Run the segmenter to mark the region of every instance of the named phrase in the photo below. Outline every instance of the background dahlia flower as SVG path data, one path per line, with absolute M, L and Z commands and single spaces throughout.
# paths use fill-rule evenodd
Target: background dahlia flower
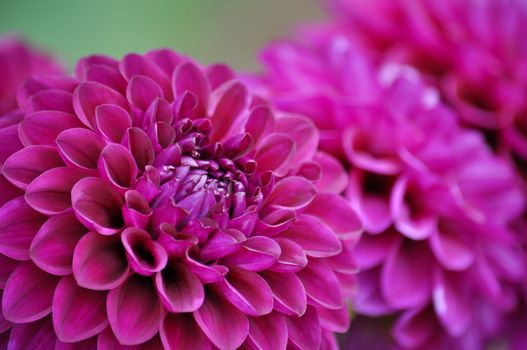
M 254 349 L 336 349 L 333 332 L 345 332 L 350 322 L 345 300 L 354 289 L 356 267 L 350 262 L 350 251 L 362 229 L 350 206 L 337 194 L 346 184 L 335 180 L 345 177 L 336 159 L 317 151 L 319 133 L 310 120 L 293 114 L 275 114 L 265 101 L 251 93 L 226 66 L 219 64 L 204 68 L 170 50 L 156 50 L 143 55 L 129 54 L 119 61 L 99 55 L 81 59 L 76 68 L 76 77 L 30 78 L 19 91 L 19 103 L 25 117 L 14 128 L 19 132 L 9 146 L 1 145 L 3 175 L 17 188 L 0 209 L 0 244 L 2 276 L 2 340 L 9 349 L 234 349 L 240 347 Z
M 395 0 L 330 0 L 336 20 L 328 28 L 351 36 L 358 42 L 374 51 L 384 59 L 396 60 L 412 65 L 425 75 L 440 91 L 443 99 L 456 109 L 466 125 L 480 129 L 485 133 L 488 143 L 499 152 L 505 154 L 518 163 L 519 169 L 524 173 L 527 157 L 527 105 L 525 96 L 527 91 L 527 43 L 524 37 L 527 27 L 527 2 L 520 0 L 473 0 L 461 1 L 451 0 L 441 1 L 427 0 L 417 1 Z
M 525 278 L 525 257 L 508 225 L 522 214 L 525 204 L 518 178 L 508 164 L 495 156 L 479 133 L 461 128 L 455 115 L 439 102 L 438 93 L 425 85 L 414 69 L 394 63 L 379 67 L 369 55 L 359 49 L 346 37 L 327 34 L 309 38 L 309 44 L 298 41 L 277 42 L 262 52 L 262 56 L 267 72 L 261 77 L 249 77 L 249 81 L 270 97 L 280 110 L 308 115 L 320 129 L 322 150 L 339 158 L 349 173 L 349 182 L 344 195 L 362 220 L 366 231 L 353 251 L 360 270 L 358 293 L 354 299 L 354 309 L 360 316 L 347 343 L 353 349 L 482 349 L 484 342 L 498 331 L 505 315 L 515 307 L 517 300 L 516 286 Z

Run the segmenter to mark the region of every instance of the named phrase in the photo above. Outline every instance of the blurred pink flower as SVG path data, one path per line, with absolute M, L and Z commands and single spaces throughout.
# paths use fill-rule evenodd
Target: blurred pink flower
M 0 41 L 0 116 L 16 110 L 17 106 L 16 94 L 19 87 L 29 75 L 38 74 L 56 74 L 62 71 L 58 64 L 52 61 L 50 57 L 41 52 L 36 52 L 21 40 L 15 37 L 2 37 Z
M 440 103 L 437 91 L 428 87 L 413 68 L 395 63 L 380 65 L 347 37 L 326 32 L 322 35 L 308 36 L 310 43 L 294 42 L 279 42 L 264 50 L 262 57 L 268 72 L 261 77 L 249 77 L 249 81 L 272 99 L 278 109 L 309 116 L 321 130 L 321 149 L 339 158 L 349 171 L 349 181 L 345 195 L 363 221 L 366 231 L 353 252 L 360 268 L 358 293 L 354 299 L 354 310 L 360 314 L 372 317 L 390 315 L 393 322 L 391 332 L 396 343 L 392 348 L 446 349 L 479 349 L 484 341 L 497 331 L 505 314 L 514 308 L 516 301 L 515 284 L 525 278 L 525 257 L 508 225 L 522 214 L 525 204 L 518 178 L 508 164 L 492 154 L 479 133 L 462 129 L 455 115 Z M 371 348 L 363 344 L 369 338 L 357 330 L 348 340 L 352 348 Z M 363 323 L 378 326 L 380 331 L 385 321 Z M 364 330 L 369 326 L 351 327 Z
M 288 346 L 301 349 L 336 348 L 333 332 L 346 332 L 350 320 L 345 300 L 354 289 L 356 268 L 349 263 L 349 252 L 361 232 L 361 224 L 348 203 L 335 193 L 334 180 L 346 177 L 332 156 L 318 152 L 318 132 L 310 120 L 298 115 L 275 113 L 264 100 L 252 94 L 227 66 L 219 64 L 203 68 L 170 50 L 157 50 L 143 55 L 129 54 L 120 61 L 101 56 L 84 57 L 76 67 L 77 78 L 29 79 L 19 93 L 19 104 L 26 117 L 15 127 L 12 145 L 0 145 L 0 152 L 8 157 L 3 164 L 3 175 L 20 190 L 0 210 L 0 248 L 2 263 L 2 331 L 11 348 L 113 348 L 121 345 L 137 345 L 142 349 L 233 349 L 237 348 L 284 349 Z

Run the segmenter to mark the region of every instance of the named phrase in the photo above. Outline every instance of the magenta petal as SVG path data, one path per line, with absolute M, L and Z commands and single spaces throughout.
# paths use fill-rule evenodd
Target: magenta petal
M 119 189 L 126 189 L 132 186 L 135 182 L 138 175 L 138 170 L 137 165 L 132 155 L 127 148 L 119 144 L 108 144 L 102 151 L 99 158 L 98 165 L 99 172 L 103 177 L 107 179 Z
M 321 342 L 321 330 L 316 308 L 309 306 L 303 316 L 299 317 L 286 317 L 289 339 L 294 345 L 303 350 L 319 349 Z
M 20 323 L 26 323 L 36 321 L 48 315 L 51 311 L 53 295 L 56 286 L 59 281 L 57 277 L 47 274 L 30 262 L 25 262 L 18 266 L 8 279 L 3 295 L 2 302 L 2 311 L 5 318 L 11 322 Z
M 129 269 L 126 256 L 119 237 L 113 236 L 108 237 L 91 232 L 81 238 L 74 250 L 72 270 L 77 283 L 82 287 L 94 290 L 109 290 L 117 287 L 127 278 Z
M 21 324 L 17 324 L 12 328 L 7 349 L 8 350 L 19 350 L 23 349 L 42 350 L 47 350 L 54 349 L 56 341 L 56 337 L 54 333 L 53 326 L 51 318 L 46 318 L 36 322 Z
M 102 136 L 111 141 L 116 143 L 120 143 L 128 128 L 132 127 L 131 117 L 125 109 L 116 105 L 108 104 L 104 104 L 97 107 L 95 111 L 96 128 Z
M 18 197 L 10 201 L 0 208 L 0 252 L 8 257 L 19 260 L 26 260 L 30 259 L 29 252 L 30 245 L 35 235 L 46 218 L 28 206 L 23 197 Z
M 167 314 L 160 328 L 160 334 L 164 347 L 168 349 L 182 349 L 205 350 L 210 350 L 212 345 L 206 336 L 195 321 L 192 314 L 176 313 L 178 314 Z
M 305 252 L 303 248 L 298 244 L 291 240 L 283 238 L 275 238 L 276 242 L 280 245 L 281 253 L 278 259 L 274 265 L 269 269 L 277 272 L 295 272 L 299 271 L 307 265 L 308 260 Z
M 163 309 L 158 299 L 152 280 L 135 275 L 128 279 L 125 283 L 110 292 L 107 299 L 107 312 L 109 321 L 114 334 L 121 344 L 126 345 L 135 345 L 145 342 L 154 336 L 158 331 L 163 315 Z
M 287 326 L 285 316 L 277 312 L 273 312 L 267 315 L 258 317 L 250 317 L 249 320 L 250 325 L 249 332 L 249 338 L 256 346 L 256 348 L 263 350 L 285 350 L 287 345 L 288 337 Z
M 458 235 L 447 232 L 436 231 L 430 238 L 429 243 L 432 250 L 436 258 L 440 261 L 441 265 L 451 270 L 465 270 L 472 264 L 475 258 L 475 254 L 469 245 Z
M 61 156 L 67 163 L 86 170 L 95 170 L 97 167 L 97 160 L 104 146 L 103 140 L 94 132 L 88 129 L 82 128 L 74 128 L 72 129 L 65 130 L 57 136 L 56 143 Z
M 48 90 L 42 90 L 36 93 L 29 98 L 25 103 L 23 107 L 24 113 L 27 114 L 34 113 L 32 112 L 55 110 L 73 114 L 74 112 L 72 104 L 72 93 L 65 91 L 57 89 L 50 89 Z
M 174 96 L 178 96 L 182 94 L 187 90 L 196 96 L 198 100 L 198 104 L 195 112 L 198 117 L 204 117 L 207 112 L 207 107 L 209 102 L 210 92 L 210 85 L 206 78 L 199 68 L 194 64 L 190 62 L 186 62 L 179 65 L 173 73 L 172 82 L 172 87 Z
M 322 308 L 318 308 L 317 311 L 319 318 L 320 323 L 323 328 L 328 330 L 332 332 L 342 333 L 346 333 L 346 332 L 350 326 L 351 319 L 350 318 L 350 311 L 346 305 L 341 308 L 337 310 L 333 310 Z
M 369 269 L 383 263 L 387 258 L 391 251 L 393 251 L 395 245 L 398 245 L 402 238 L 398 232 L 394 230 L 391 230 L 378 235 L 364 234 L 354 248 L 353 253 L 356 258 L 358 264 L 361 269 Z
M 463 287 L 463 281 L 448 274 L 439 271 L 437 272 L 433 295 L 433 302 L 436 313 L 440 321 L 452 336 L 459 336 L 465 333 L 470 325 L 472 320 L 473 313 L 470 306 L 470 302 L 464 294 Z
M 237 238 L 232 232 L 233 230 L 218 230 L 212 234 L 202 246 L 200 250 L 200 257 L 202 261 L 209 261 L 218 259 L 224 257 L 233 253 L 239 249 L 241 245 Z M 237 231 L 238 235 L 243 234 Z
M 342 251 L 342 245 L 340 241 L 329 227 L 324 222 L 313 216 L 305 214 L 299 217 L 286 231 L 281 233 L 279 237 L 291 240 L 300 245 L 305 251 L 307 255 L 315 257 L 325 257 L 337 255 Z
M 72 273 L 72 264 L 73 254 L 76 244 L 87 231 L 85 227 L 79 223 L 75 216 L 71 213 L 64 213 L 52 217 L 44 223 L 34 238 L 31 244 L 30 254 L 34 263 L 43 270 L 51 274 L 58 275 L 66 275 Z
M 24 145 L 44 145 L 55 146 L 55 139 L 61 132 L 68 129 L 82 127 L 82 123 L 73 115 L 68 113 L 57 111 L 39 111 L 26 116 L 19 125 L 19 133 L 20 139 Z
M 212 128 L 210 137 L 212 142 L 223 140 L 227 136 L 229 135 L 229 130 L 240 121 L 238 119 L 249 103 L 249 95 L 246 87 L 235 79 L 224 84 L 214 91 L 211 97 L 211 104 L 214 105 L 214 109 L 211 114 L 211 118 Z
M 127 108 L 128 104 L 125 98 L 116 91 L 102 84 L 91 81 L 89 82 L 83 82 L 78 86 L 73 95 L 73 103 L 76 114 L 85 125 L 91 128 L 95 127 L 95 113 L 97 106 L 104 104 L 113 104 L 121 107 L 125 109 Z
M 338 309 L 342 307 L 344 302 L 340 284 L 332 269 L 323 262 L 317 259 L 311 259 L 308 264 L 304 269 L 297 273 L 305 288 L 309 301 L 317 305 L 321 305 L 322 307 L 332 309 Z
M 252 109 L 250 113 L 245 127 L 246 131 L 251 135 L 255 146 L 259 144 L 262 139 L 274 129 L 274 117 L 273 113 L 269 107 L 265 106 L 259 106 Z
M 226 82 L 235 78 L 236 74 L 230 67 L 224 64 L 220 63 L 216 63 L 209 66 L 206 70 L 206 74 L 207 78 L 210 83 L 212 89 L 214 90 L 221 85 Z
M 200 280 L 203 284 L 218 282 L 222 280 L 224 275 L 228 272 L 228 268 L 222 265 L 214 265 L 210 266 L 199 262 L 195 260 L 190 257 L 187 248 L 184 259 L 185 264 Z
M 166 268 L 156 274 L 155 281 L 159 296 L 163 304 L 168 311 L 175 313 L 191 312 L 195 311 L 202 305 L 204 298 L 204 289 L 201 282 L 185 265 L 170 261 Z
M 245 314 L 252 316 L 260 316 L 268 314 L 273 310 L 273 297 L 272 290 L 262 277 L 255 273 L 236 268 L 231 268 L 225 278 L 224 282 L 216 285 L 220 293 L 232 304 Z
M 118 70 L 114 67 L 102 64 L 93 64 L 86 68 L 84 72 L 84 80 L 97 82 L 107 86 L 119 92 L 124 95 L 126 88 L 127 83 Z
M 71 208 L 72 204 L 71 195 L 72 189 L 77 182 L 85 176 L 81 171 L 70 167 L 61 167 L 48 170 L 31 182 L 26 191 L 25 198 L 28 204 L 36 210 L 42 213 L 50 215 L 62 213 Z
M 135 127 L 128 129 L 127 134 L 128 147 L 136 162 L 140 170 L 142 170 L 148 165 L 152 165 L 155 158 L 155 154 L 151 139 L 149 137 L 142 129 Z
M 131 227 L 146 228 L 148 225 L 153 212 L 148 203 L 141 193 L 135 190 L 130 190 L 125 193 L 125 205 L 122 209 L 123 216 L 126 227 Z
M 400 345 L 410 348 L 418 348 L 426 344 L 426 343 L 433 335 L 438 325 L 430 308 L 422 310 L 420 309 L 412 309 L 403 313 L 396 322 L 392 331 L 393 336 Z
M 168 78 L 164 71 L 148 58 L 134 53 L 124 56 L 120 63 L 119 68 L 123 76 L 129 81 L 135 76 L 138 75 L 145 76 L 152 79 L 162 87 L 167 98 L 171 98 L 170 84 L 169 83 Z
M 269 207 L 277 209 L 300 209 L 309 205 L 316 195 L 316 189 L 309 181 L 301 177 L 290 176 L 292 177 L 287 177 L 277 183 L 270 194 L 267 198 L 265 204 L 265 209 Z
M 138 228 L 126 228 L 121 235 L 121 240 L 126 251 L 130 267 L 137 273 L 144 276 L 150 276 L 162 270 L 166 266 L 168 258 L 167 253 L 164 247 L 152 239 L 150 233 Z
M 317 149 L 319 138 L 319 134 L 318 130 L 310 119 L 300 115 L 286 115 L 276 120 L 276 131 L 290 136 L 294 141 L 296 150 L 294 159 L 292 161 L 294 166 L 301 163 L 312 159 Z
M 10 258 L 2 254 L 0 254 L 0 289 L 4 289 L 8 279 L 11 274 L 21 262 L 18 261 Z M 0 318 L 1 316 L 1 311 L 0 313 Z M 2 332 L 1 329 L 0 332 Z
M 381 282 L 382 293 L 388 305 L 395 308 L 403 308 L 418 307 L 431 298 L 432 291 L 431 280 L 434 263 L 424 242 L 404 241 L 397 247 L 391 251 L 382 269 Z M 414 263 L 419 260 L 419 264 Z
M 135 106 L 144 111 L 146 111 L 152 102 L 158 98 L 163 98 L 163 92 L 160 86 L 153 80 L 145 76 L 135 75 L 130 80 L 127 87 L 126 94 L 128 100 Z
M 38 145 L 36 146 L 28 146 L 15 153 L 5 161 L 2 171 L 6 178 L 14 185 L 22 189 L 26 189 L 29 184 L 37 177 L 46 171 L 53 168 L 63 166 L 64 164 L 57 152 L 56 148 L 51 146 Z
M 296 153 L 296 147 L 293 139 L 285 134 L 279 134 L 277 133 L 269 135 L 262 140 L 262 144 L 259 146 L 254 158 L 257 163 L 257 172 L 261 173 L 267 171 L 274 171 L 279 176 L 284 176 L 295 165 L 291 162 Z
M 316 184 L 318 190 L 322 192 L 327 192 L 339 194 L 345 190 L 348 184 L 348 177 L 342 164 L 336 159 L 327 153 L 319 151 L 315 154 L 314 159 L 322 168 L 321 177 Z
M 0 174 L 0 193 L 2 193 L 2 196 L 0 198 L 0 207 L 2 206 L 11 200 L 22 195 L 23 195 L 23 191 L 22 191 L 18 188 L 12 185 L 4 176 Z
M 81 222 L 89 228 L 94 230 L 104 235 L 112 235 L 119 231 L 123 225 L 123 220 L 121 210 L 123 202 L 121 197 L 113 189 L 110 184 L 100 178 L 91 177 L 83 179 L 76 184 L 71 191 L 71 198 L 75 213 Z
M 55 349 L 53 350 L 93 350 L 97 349 L 97 337 L 93 337 L 81 342 L 69 343 L 67 343 L 63 342 L 58 339 L 56 341 Z
M 106 303 L 106 293 L 85 289 L 78 287 L 73 276 L 63 277 L 57 286 L 53 299 L 53 322 L 56 334 L 61 341 L 68 342 L 76 342 L 85 340 L 97 334 L 106 328 L 108 324 L 105 305 Z
M 221 349 L 236 349 L 243 343 L 248 334 L 249 328 L 249 323 L 247 317 L 233 306 L 227 302 L 215 292 L 208 289 L 205 300 L 201 308 L 194 312 L 194 316 L 196 321 L 212 343 Z
M 234 253 L 222 259 L 222 262 L 229 266 L 236 266 L 247 270 L 256 272 L 264 270 L 270 267 L 276 262 L 280 255 L 280 246 L 273 239 L 263 236 L 253 236 L 243 243 L 240 249 Z
M 358 276 L 357 281 L 360 286 L 358 289 L 356 294 L 353 299 L 354 306 L 354 310 L 365 315 L 372 316 L 383 316 L 393 311 L 393 309 L 388 306 L 382 295 L 380 283 L 379 284 L 380 276 L 380 267 L 368 270 L 361 270 L 361 272 Z
M 307 300 L 305 289 L 301 281 L 295 274 L 289 273 L 282 273 L 266 271 L 259 274 L 264 278 L 271 288 L 275 299 L 275 303 L 274 307 L 279 311 L 286 314 L 298 316 L 303 315 L 306 310 Z
M 334 194 L 326 193 L 319 193 L 307 208 L 305 212 L 318 218 L 331 228 L 340 239 L 358 239 L 363 229 L 362 224 L 356 213 L 352 209 L 348 202 L 347 202 L 341 197 Z

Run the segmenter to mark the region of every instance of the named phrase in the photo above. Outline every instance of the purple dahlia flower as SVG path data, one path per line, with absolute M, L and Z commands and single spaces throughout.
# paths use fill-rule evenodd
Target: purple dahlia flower
M 527 3 L 522 0 L 478 0 L 458 1 L 454 0 L 440 1 L 429 0 L 417 1 L 395 0 L 330 0 L 336 19 L 329 29 L 348 34 L 383 57 L 400 61 L 415 66 L 428 77 L 430 82 L 436 85 L 445 100 L 456 109 L 466 125 L 478 128 L 485 133 L 490 144 L 499 152 L 503 152 L 518 162 L 519 169 L 524 173 L 527 156 L 527 107 L 525 96 L 527 85 L 527 46 L 524 36 L 527 29 Z
M 40 52 L 36 52 L 22 41 L 14 37 L 4 37 L 0 39 L 0 116 L 13 112 L 17 107 L 17 91 L 19 87 L 29 75 L 38 74 L 54 74 L 62 72 L 59 66 L 51 58 Z
M 19 102 L 25 118 L 13 129 L 19 131 L 12 144 L 0 147 L 2 154 L 11 153 L 2 165 L 3 174 L 19 193 L 0 208 L 0 245 L 3 289 L 1 330 L 9 349 L 112 349 L 116 348 L 165 349 L 284 349 L 288 346 L 301 349 L 336 348 L 333 332 L 346 332 L 349 320 L 345 299 L 354 289 L 355 267 L 349 264 L 349 253 L 362 228 L 350 206 L 334 192 L 334 178 L 342 177 L 338 163 L 328 155 L 317 152 L 318 132 L 310 120 L 295 114 L 276 114 L 264 100 L 252 94 L 226 65 L 215 65 L 204 68 L 169 50 L 157 50 L 144 55 L 129 54 L 120 61 L 101 56 L 84 57 L 76 67 L 77 78 L 31 79 L 19 91 Z
M 361 321 L 362 325 L 351 328 L 364 331 L 370 325 L 377 325 L 379 334 L 387 322 L 392 325 L 393 349 L 480 349 L 483 342 L 497 331 L 504 315 L 514 308 L 517 298 L 515 286 L 525 278 L 525 258 L 509 225 L 522 214 L 525 204 L 518 178 L 508 164 L 494 156 L 479 133 L 462 129 L 455 115 L 439 102 L 438 93 L 425 85 L 414 69 L 394 63 L 378 66 L 368 54 L 355 47 L 350 40 L 342 36 L 317 36 L 307 44 L 300 42 L 280 42 L 270 46 L 262 55 L 268 72 L 263 76 L 249 79 L 271 98 L 280 110 L 308 115 L 321 130 L 321 149 L 338 157 L 349 172 L 349 182 L 345 195 L 363 221 L 367 234 L 363 235 L 354 251 L 360 269 L 358 293 L 354 299 L 354 310 L 363 316 L 384 317 L 376 322 Z M 350 337 L 351 348 L 369 348 L 367 334 L 360 331 Z M 369 341 L 377 342 L 379 337 L 370 337 Z

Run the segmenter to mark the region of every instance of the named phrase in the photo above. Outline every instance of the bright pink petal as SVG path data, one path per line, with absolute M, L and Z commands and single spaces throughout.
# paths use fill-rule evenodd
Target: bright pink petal
M 24 113 L 27 114 L 40 111 L 50 111 L 48 110 L 62 111 L 68 113 L 73 114 L 74 112 L 72 104 L 72 93 L 65 91 L 57 89 L 50 89 L 48 90 L 42 90 L 38 92 L 33 95 L 25 102 L 24 107 Z
M 20 263 L 19 261 L 12 259 L 11 259 L 6 256 L 2 254 L 0 254 L 0 289 L 4 289 L 6 284 L 9 277 L 16 268 Z
M 288 338 L 286 319 L 283 315 L 277 312 L 273 312 L 267 315 L 258 317 L 250 317 L 249 320 L 250 325 L 249 332 L 249 337 L 258 349 L 265 350 L 275 350 L 286 349 Z
M 251 135 L 255 146 L 259 144 L 263 138 L 273 130 L 274 130 L 274 116 L 272 111 L 269 107 L 263 106 L 259 106 L 252 109 L 250 113 L 245 127 L 246 131 Z
M 307 265 L 308 260 L 305 252 L 303 248 L 297 243 L 291 240 L 283 238 L 276 238 L 275 240 L 280 246 L 281 252 L 279 257 L 275 264 L 270 268 L 272 271 L 281 272 L 295 272 L 299 271 Z
M 322 170 L 320 179 L 316 184 L 318 190 L 322 192 L 327 192 L 339 194 L 345 190 L 348 184 L 348 177 L 341 163 L 336 159 L 327 153 L 319 151 L 315 154 L 314 159 L 320 165 Z
M 122 345 L 134 345 L 143 343 L 150 339 L 158 332 L 163 314 L 163 309 L 161 304 L 158 299 L 152 279 L 150 279 L 134 275 L 123 284 L 110 292 L 107 299 L 107 310 L 109 322 L 116 337 Z
M 160 334 L 164 347 L 168 349 L 185 349 L 206 350 L 210 350 L 212 344 L 206 336 L 201 330 L 199 325 L 196 323 L 192 314 L 184 313 L 179 313 L 173 314 L 171 313 L 166 315 L 164 320 L 160 328 Z
M 155 156 L 154 150 L 151 139 L 149 137 L 141 128 L 134 127 L 127 130 L 127 141 L 128 147 L 136 162 L 140 170 L 144 169 L 145 166 L 153 164 Z
M 276 262 L 280 255 L 280 246 L 273 239 L 263 236 L 253 236 L 243 243 L 240 249 L 234 253 L 222 259 L 223 263 L 229 266 L 234 266 L 248 270 L 258 272 L 266 269 L 273 265 Z
M 267 198 L 265 203 L 265 207 L 269 207 L 277 209 L 300 209 L 309 205 L 316 195 L 316 189 L 309 181 L 303 178 L 291 176 L 293 177 L 287 177 L 277 183 L 270 194 Z
M 271 288 L 275 299 L 275 303 L 274 307 L 279 311 L 286 314 L 298 316 L 303 315 L 306 310 L 307 302 L 307 298 L 305 289 L 301 281 L 295 274 L 289 273 L 281 273 L 266 271 L 260 274 L 264 278 Z
M 286 317 L 289 339 L 292 343 L 300 349 L 312 350 L 318 349 L 321 343 L 321 330 L 316 308 L 309 306 L 303 316 L 299 317 Z
M 20 323 L 26 323 L 38 320 L 51 313 L 53 295 L 56 286 L 60 279 L 48 274 L 40 269 L 30 262 L 25 262 L 18 266 L 8 279 L 3 295 L 2 302 L 2 311 L 5 318 L 11 322 Z
M 235 78 L 236 74 L 230 67 L 224 64 L 220 63 L 215 63 L 217 64 L 213 64 L 206 69 L 206 75 L 209 82 L 213 90 L 215 89 L 224 83 Z
M 257 163 L 257 172 L 261 173 L 267 171 L 274 171 L 279 176 L 284 176 L 294 165 L 292 161 L 296 153 L 296 148 L 294 140 L 285 134 L 280 134 L 272 134 L 264 138 L 254 157 Z
M 76 342 L 85 340 L 97 334 L 106 328 L 108 324 L 105 305 L 106 303 L 106 293 L 84 289 L 78 286 L 72 276 L 62 278 L 54 292 L 52 314 L 54 327 L 58 338 L 62 341 L 67 342 Z
M 464 239 L 458 235 L 448 232 L 436 231 L 430 238 L 429 243 L 432 251 L 441 264 L 443 266 L 451 270 L 464 270 L 472 264 L 475 258 L 474 252 Z
M 155 281 L 158 293 L 161 300 L 166 309 L 174 313 L 192 312 L 197 310 L 202 305 L 204 298 L 204 290 L 203 285 L 199 279 L 184 265 L 176 262 L 169 262 L 166 268 L 156 274 Z
M 323 262 L 316 259 L 311 259 L 306 267 L 297 274 L 304 286 L 310 302 L 316 305 L 320 305 L 325 308 L 334 309 L 338 309 L 342 307 L 344 302 L 342 293 L 339 281 L 330 267 Z
M 472 310 L 470 306 L 470 301 L 464 293 L 463 281 L 455 276 L 447 273 L 437 272 L 433 295 L 433 302 L 435 311 L 440 321 L 452 336 L 459 336 L 465 333 L 470 325 L 472 320 L 473 314 Z
M 435 330 L 438 325 L 434 318 L 433 311 L 429 308 L 423 310 L 419 309 L 414 309 L 404 312 L 397 320 L 392 331 L 393 336 L 397 341 L 397 342 L 403 346 L 411 348 L 417 348 L 423 346 L 434 334 Z
M 341 333 L 346 333 L 346 332 L 350 326 L 351 319 L 350 318 L 350 311 L 347 304 L 340 309 L 336 310 L 332 310 L 324 308 L 318 308 L 317 311 L 319 318 L 320 323 L 323 328 L 328 330 L 332 332 Z
M 319 136 L 318 130 L 309 118 L 299 115 L 286 115 L 276 119 L 276 131 L 283 133 L 289 136 L 294 140 L 295 146 L 295 153 L 294 158 L 292 161 L 294 166 L 306 161 L 313 159 L 318 146 Z
M 212 129 L 211 132 L 211 142 L 219 141 L 225 138 L 229 134 L 229 130 L 239 121 L 238 119 L 249 103 L 249 95 L 245 86 L 237 81 L 233 80 L 226 83 L 214 91 L 211 97 L 211 105 L 215 106 L 211 114 Z

